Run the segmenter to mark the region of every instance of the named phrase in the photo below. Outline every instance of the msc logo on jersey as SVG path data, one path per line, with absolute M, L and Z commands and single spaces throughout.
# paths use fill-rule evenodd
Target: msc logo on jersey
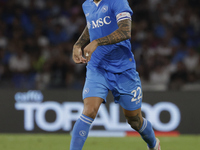
M 95 20 L 91 21 L 91 24 L 88 20 L 87 24 L 89 30 L 91 27 L 93 29 L 101 27 L 105 25 L 107 25 L 111 24 L 111 21 L 110 16 L 106 16 L 103 18 L 99 18 L 98 20 L 94 21 Z

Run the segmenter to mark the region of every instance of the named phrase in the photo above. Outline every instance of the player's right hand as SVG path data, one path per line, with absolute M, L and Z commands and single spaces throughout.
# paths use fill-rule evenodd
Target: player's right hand
M 81 47 L 75 46 L 73 48 L 73 52 L 72 57 L 74 61 L 74 62 L 79 64 L 80 63 L 86 63 L 86 59 L 82 56 L 82 51 Z

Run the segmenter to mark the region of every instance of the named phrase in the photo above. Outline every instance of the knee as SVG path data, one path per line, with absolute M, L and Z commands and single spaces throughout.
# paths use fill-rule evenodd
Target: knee
M 131 126 L 134 130 L 139 131 L 142 126 L 142 121 L 144 120 L 140 117 L 138 116 L 134 116 L 132 117 L 126 117 L 130 126 Z
M 84 108 L 83 113 L 85 115 L 93 119 L 95 119 L 96 115 L 97 115 L 98 109 L 94 108 Z

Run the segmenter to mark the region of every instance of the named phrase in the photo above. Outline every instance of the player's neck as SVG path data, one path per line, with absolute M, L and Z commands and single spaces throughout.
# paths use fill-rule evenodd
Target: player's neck
M 102 0 L 92 0 L 96 3 L 97 3 Z

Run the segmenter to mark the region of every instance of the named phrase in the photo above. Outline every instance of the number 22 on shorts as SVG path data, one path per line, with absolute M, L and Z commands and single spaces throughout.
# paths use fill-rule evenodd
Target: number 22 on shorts
M 141 90 L 141 87 L 137 87 L 137 90 L 134 90 L 131 93 L 134 94 L 134 97 L 131 99 L 131 102 L 137 101 L 137 100 L 140 100 L 142 98 L 142 90 Z M 137 96 L 137 92 L 139 93 L 138 96 Z M 136 96 L 137 96 L 137 97 Z

